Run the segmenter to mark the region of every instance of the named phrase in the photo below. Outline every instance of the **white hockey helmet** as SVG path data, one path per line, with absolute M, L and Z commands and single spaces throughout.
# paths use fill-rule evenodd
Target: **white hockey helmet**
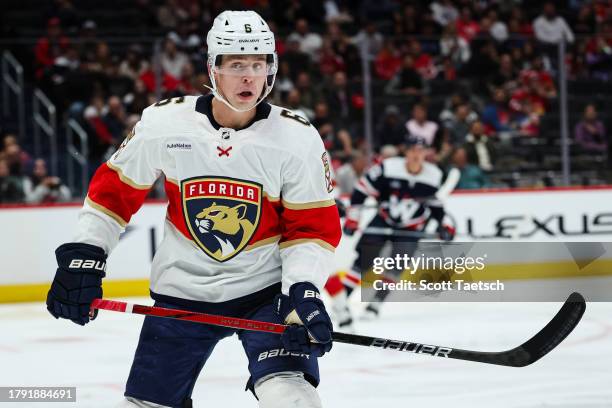
M 278 68 L 278 60 L 276 52 L 274 35 L 264 20 L 255 11 L 224 11 L 215 18 L 213 25 L 207 36 L 208 57 L 207 64 L 211 83 L 214 96 L 236 111 L 247 111 L 238 109 L 230 104 L 227 100 L 218 90 L 214 75 L 221 63 L 221 55 L 255 55 L 259 54 L 267 56 L 267 76 L 264 89 L 254 106 L 260 103 L 272 90 Z

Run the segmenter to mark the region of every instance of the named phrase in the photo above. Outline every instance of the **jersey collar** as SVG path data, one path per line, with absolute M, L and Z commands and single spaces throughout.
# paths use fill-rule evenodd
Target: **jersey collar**
M 195 110 L 200 113 L 205 115 L 208 119 L 212 126 L 218 131 L 222 126 L 218 124 L 214 117 L 212 113 L 212 99 L 215 97 L 211 94 L 207 95 L 201 96 L 196 100 Z M 244 127 L 239 129 L 234 129 L 238 131 L 245 129 L 249 127 L 258 121 L 263 119 L 267 119 L 270 113 L 271 109 L 271 105 L 263 101 L 256 106 L 256 113 L 252 120 Z

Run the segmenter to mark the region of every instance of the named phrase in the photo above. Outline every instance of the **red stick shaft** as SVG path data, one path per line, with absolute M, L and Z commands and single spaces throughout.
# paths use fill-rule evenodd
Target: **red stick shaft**
M 286 325 L 271 323 L 261 321 L 224 316 L 194 312 L 183 310 L 133 304 L 125 302 L 102 299 L 95 299 L 91 304 L 92 309 L 97 309 L 136 314 L 176 319 L 239 329 L 280 334 L 284 332 Z

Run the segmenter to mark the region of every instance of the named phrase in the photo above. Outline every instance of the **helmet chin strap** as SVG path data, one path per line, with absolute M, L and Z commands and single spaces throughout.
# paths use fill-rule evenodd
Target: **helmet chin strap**
M 209 89 L 215 97 L 226 105 L 230 108 L 236 112 L 242 113 L 247 112 L 254 108 L 265 99 L 266 96 L 268 95 L 269 91 L 267 92 L 261 97 L 259 99 L 252 107 L 245 109 L 239 109 L 235 107 L 216 89 L 209 86 L 205 84 L 203 84 L 203 86 Z

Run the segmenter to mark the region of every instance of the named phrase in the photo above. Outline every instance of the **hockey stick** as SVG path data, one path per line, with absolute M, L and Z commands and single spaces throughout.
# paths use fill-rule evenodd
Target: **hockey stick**
M 152 306 L 148 306 L 119 301 L 104 299 L 94 299 L 91 305 L 91 309 L 97 309 L 136 314 L 175 319 L 226 327 L 247 330 L 282 334 L 286 328 L 286 325 L 271 323 L 260 321 L 209 314 Z
M 521 345 L 513 349 L 500 352 L 484 352 L 459 349 L 439 346 L 336 332 L 332 332 L 332 340 L 336 342 L 435 356 L 504 366 L 521 367 L 534 363 L 559 345 L 573 330 L 581 319 L 586 307 L 584 297 L 575 291 L 568 298 L 559 311 L 550 322 L 533 337 Z M 286 325 L 179 310 L 133 304 L 124 302 L 101 299 L 95 299 L 92 303 L 92 308 L 183 320 L 240 329 L 280 334 L 286 329 Z
M 423 239 L 439 239 L 438 234 L 421 231 L 400 230 L 389 227 L 368 227 L 363 230 L 363 234 L 380 235 L 386 236 L 405 237 Z

